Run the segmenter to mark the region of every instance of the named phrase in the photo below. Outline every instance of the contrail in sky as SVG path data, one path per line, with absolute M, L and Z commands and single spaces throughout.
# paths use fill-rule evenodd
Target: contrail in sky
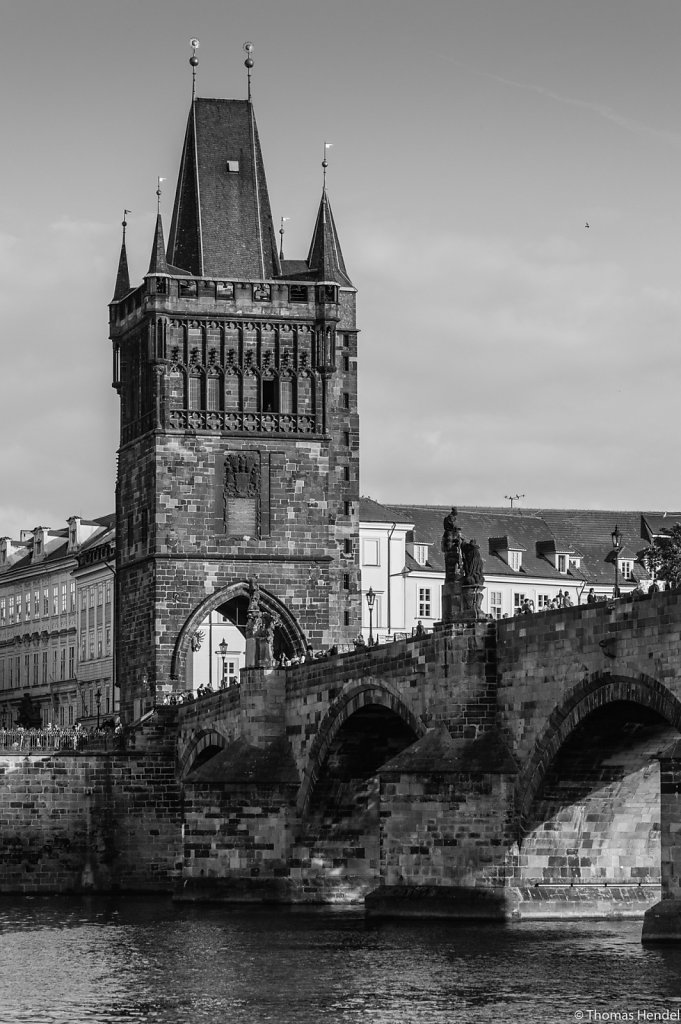
M 621 114 L 607 105 L 563 95 L 542 86 L 511 79 L 474 68 L 461 61 L 443 54 L 438 54 L 441 58 L 462 68 L 473 74 L 519 89 L 535 93 L 564 104 L 588 110 L 628 131 L 638 134 L 644 134 L 657 138 L 670 144 L 676 148 L 681 149 L 681 136 L 674 132 L 654 128 L 647 124 Z

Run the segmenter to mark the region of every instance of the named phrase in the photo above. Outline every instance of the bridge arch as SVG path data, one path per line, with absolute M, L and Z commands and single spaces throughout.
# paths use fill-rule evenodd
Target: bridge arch
M 325 761 L 339 732 L 352 716 L 369 707 L 381 708 L 393 713 L 402 724 L 412 731 L 417 740 L 426 732 L 426 726 L 388 685 L 365 681 L 352 685 L 343 692 L 330 708 L 321 723 L 315 739 L 310 749 L 298 797 L 298 811 L 303 814 L 307 809 L 314 789 Z
M 179 762 L 179 773 L 182 780 L 192 770 L 202 764 L 217 753 L 226 748 L 229 742 L 227 738 L 214 729 L 205 729 L 200 731 L 193 736 L 191 742 L 182 755 Z
M 171 662 L 171 677 L 174 681 L 185 675 L 187 654 L 191 647 L 191 640 L 202 622 L 209 614 L 237 598 L 248 599 L 251 591 L 251 585 L 249 579 L 241 579 L 216 592 L 197 605 L 185 621 L 176 639 Z M 285 604 L 261 586 L 259 592 L 259 600 L 261 609 L 276 617 L 279 623 L 277 628 L 292 655 L 304 655 L 306 648 L 306 640 L 298 621 Z
M 551 714 L 546 726 L 535 743 L 534 750 L 518 778 L 516 789 L 516 802 L 520 837 L 528 820 L 533 803 L 539 792 L 546 774 L 561 749 L 580 724 L 590 715 L 609 704 L 623 702 L 639 705 L 655 713 L 681 733 L 681 702 L 659 681 L 642 673 L 633 677 L 598 671 L 573 688 Z

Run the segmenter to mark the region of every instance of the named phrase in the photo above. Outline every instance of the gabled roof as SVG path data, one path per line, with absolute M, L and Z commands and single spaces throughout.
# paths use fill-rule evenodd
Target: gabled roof
M 167 254 L 168 263 L 196 276 L 238 278 L 249 280 L 266 280 L 279 276 L 279 262 L 262 155 L 252 105 L 246 100 L 195 98 L 190 109 L 179 173 Z
M 307 261 L 309 267 L 319 281 L 331 282 L 352 287 L 352 283 L 347 273 L 326 189 L 323 189 L 322 195 Z
M 499 537 L 490 537 L 489 542 L 490 550 L 494 552 L 509 551 L 527 551 L 526 547 L 511 534 L 509 533 Z

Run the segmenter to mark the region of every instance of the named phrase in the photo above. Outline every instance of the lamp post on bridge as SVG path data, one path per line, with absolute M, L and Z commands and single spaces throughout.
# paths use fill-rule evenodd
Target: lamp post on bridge
M 369 614 L 369 646 L 373 646 L 373 631 L 372 626 L 373 614 L 373 610 L 376 598 L 376 595 L 371 586 L 366 594 L 366 598 Z
M 218 646 L 218 650 L 216 653 L 222 658 L 222 665 L 221 688 L 225 688 L 226 674 L 226 661 L 228 650 L 228 645 L 224 638 L 223 639 Z
M 619 561 L 618 556 L 623 544 L 623 538 L 617 524 L 611 535 L 612 544 L 615 555 L 614 561 L 615 565 L 615 583 L 613 596 L 616 598 L 619 597 Z
M 100 718 L 101 704 L 102 692 L 100 687 L 95 693 L 95 697 L 97 709 L 97 728 L 99 731 L 100 723 Z

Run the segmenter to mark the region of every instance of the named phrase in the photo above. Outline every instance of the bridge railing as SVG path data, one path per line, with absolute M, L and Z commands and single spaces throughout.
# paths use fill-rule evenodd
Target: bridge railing
M 110 730 L 88 730 L 81 728 L 62 729 L 58 728 L 44 729 L 25 729 L 18 727 L 7 729 L 0 728 L 0 750 L 9 753 L 26 753 L 48 751 L 70 751 L 87 749 L 96 750 L 112 750 L 120 745 L 120 737 Z

